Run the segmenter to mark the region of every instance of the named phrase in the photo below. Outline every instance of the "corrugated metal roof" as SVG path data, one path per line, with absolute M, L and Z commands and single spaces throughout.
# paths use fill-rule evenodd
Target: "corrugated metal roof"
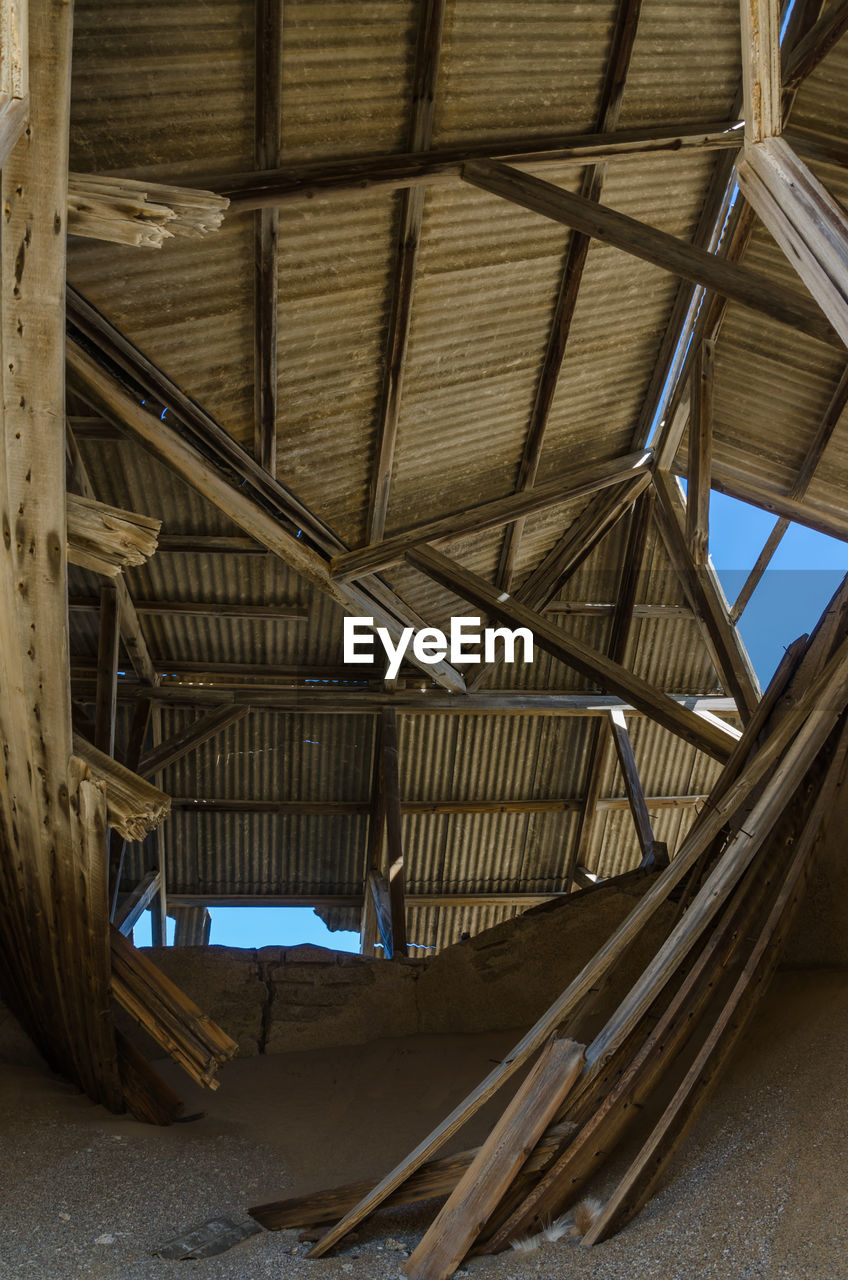
M 516 485 L 570 233 L 564 227 L 457 181 L 427 188 L 387 526 L 389 532 L 508 494 Z M 288 202 L 280 210 L 278 476 L 352 547 L 363 543 L 375 455 L 401 197 L 385 189 Z M 253 152 L 253 5 L 78 0 L 71 161 L 75 169 L 188 178 L 251 169 Z M 158 253 L 71 240 L 70 279 L 248 449 L 253 439 L 253 215 L 232 213 L 219 233 L 201 241 L 171 241 Z M 486 0 L 448 0 L 434 115 L 434 146 L 594 131 L 617 8 L 616 0 L 530 1 L 514 12 Z M 284 7 L 282 145 L 285 163 L 404 150 L 407 145 L 420 2 L 293 0 Z M 578 462 L 607 460 L 630 449 L 677 292 L 675 278 L 611 248 L 591 246 L 541 458 L 540 481 Z M 199 553 L 161 553 L 126 577 L 136 600 L 304 604 L 308 622 L 140 615 L 150 649 L 161 663 L 233 666 L 226 679 L 245 682 L 247 669 L 328 670 L 341 664 L 341 611 L 272 556 Z M 168 883 L 177 894 L 360 894 L 369 820 L 361 814 L 293 815 L 179 812 L 167 820 Z M 406 800 L 580 798 L 586 781 L 591 723 L 577 718 L 400 715 L 401 795 Z M 731 306 L 718 345 L 715 453 L 789 488 L 842 365 L 838 353 Z M 237 800 L 368 801 L 375 717 L 253 712 L 165 771 L 171 794 Z M 579 813 L 404 815 L 406 881 L 412 893 L 559 891 L 579 832 Z M 728 117 L 740 85 L 736 0 L 644 0 L 622 107 L 621 126 Z M 87 440 L 81 446 L 96 492 L 106 501 L 163 518 L 163 534 L 238 534 L 237 526 L 128 441 Z M 694 232 L 715 168 L 714 154 L 681 154 L 615 161 L 607 166 L 603 202 L 685 239 Z M 666 691 L 705 694 L 719 689 L 697 622 L 687 617 L 636 619 L 625 664 Z M 666 731 L 634 717 L 634 749 L 648 794 L 700 794 L 714 778 L 716 766 Z M 437 948 L 516 913 L 506 906 L 410 908 L 411 941 Z M 615 601 L 627 534 L 622 522 L 559 594 L 566 603 Z M 628 811 L 601 810 L 586 864 L 604 877 L 637 865 L 640 856 Z M 517 566 L 518 581 L 530 573 L 588 504 L 584 498 L 532 515 L 525 524 Z M 804 125 L 828 129 L 848 67 L 848 53 L 840 45 L 800 95 L 796 110 Z M 383 576 L 427 622 L 444 627 L 460 606 L 453 595 L 401 564 Z M 539 651 L 533 666 L 498 667 L 489 688 L 575 691 L 592 684 Z M 651 532 L 638 594 L 639 603 L 686 604 L 659 538 Z M 502 546 L 502 528 L 458 539 L 445 549 L 462 564 L 493 582 Z M 810 492 L 819 500 L 844 505 L 848 443 L 840 428 Z M 610 617 L 550 614 L 567 633 L 604 650 Z M 90 662 L 97 653 L 96 614 L 73 612 L 73 653 Z M 778 279 L 792 274 L 760 231 L 746 260 Z M 676 848 L 692 810 L 655 814 L 656 835 Z M 195 713 L 168 706 L 161 713 L 165 738 L 185 727 Z M 541 176 L 573 192 L 581 182 L 578 168 L 546 168 Z M 620 796 L 622 787 L 610 752 L 601 795 Z M 73 594 L 95 596 L 97 580 L 74 570 Z M 358 911 L 321 908 L 333 922 L 358 923 Z M 152 854 L 135 849 L 127 864 L 128 880 Z M 843 175 L 827 171 L 839 197 L 848 197 Z

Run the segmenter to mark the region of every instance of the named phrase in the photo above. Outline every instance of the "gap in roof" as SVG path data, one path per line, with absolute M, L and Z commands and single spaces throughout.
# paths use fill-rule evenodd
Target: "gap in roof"
M 761 684 L 765 688 L 788 645 L 801 634 L 810 633 L 848 569 L 848 544 L 792 522 L 737 625 Z M 713 491 L 710 503 L 710 555 L 728 600 L 733 604 L 777 519 L 760 509 Z
M 267 946 L 292 946 L 309 944 L 336 951 L 358 953 L 360 945 L 359 933 L 347 931 L 331 932 L 311 907 L 262 907 L 256 906 L 234 907 L 210 907 L 211 925 L 210 944 L 245 949 L 255 949 Z M 146 911 L 134 930 L 134 942 L 137 947 L 147 947 L 152 945 L 150 913 Z M 168 918 L 168 946 L 174 945 L 175 921 Z

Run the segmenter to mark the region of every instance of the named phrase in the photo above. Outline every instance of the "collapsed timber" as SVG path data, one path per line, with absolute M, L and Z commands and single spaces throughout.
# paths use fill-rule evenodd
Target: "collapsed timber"
M 791 646 L 680 850 L 625 921 L 509 1055 L 399 1165 L 376 1184 L 354 1185 L 254 1207 L 250 1213 L 266 1227 L 333 1225 L 315 1233 L 311 1257 L 323 1256 L 377 1207 L 444 1195 L 448 1198 L 404 1268 L 412 1280 L 445 1280 L 470 1253 L 497 1253 L 581 1201 L 598 1172 L 635 1128 L 649 1098 L 669 1098 L 652 1127 L 637 1133 L 638 1151 L 582 1238 L 589 1246 L 620 1230 L 650 1198 L 693 1123 L 770 980 L 803 893 L 839 787 L 844 783 L 848 750 L 848 586 L 843 584 L 809 641 L 804 638 Z M 604 1026 L 590 1040 L 587 1034 L 598 994 L 657 908 L 672 895 L 680 897 L 675 923 L 657 953 Z M 437 1159 L 437 1152 L 511 1077 L 535 1059 L 535 1063 L 481 1148 Z

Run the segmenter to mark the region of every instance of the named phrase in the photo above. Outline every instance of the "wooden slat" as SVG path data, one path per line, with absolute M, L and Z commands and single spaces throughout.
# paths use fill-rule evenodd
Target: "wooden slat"
M 686 512 L 686 531 L 691 557 L 697 569 L 707 565 L 709 543 L 709 515 L 712 445 L 712 404 L 714 373 L 714 341 L 704 339 L 697 351 L 690 380 L 691 394 Z
M 90 355 L 69 338 L 66 343 L 68 373 L 87 402 L 94 404 L 98 412 L 120 423 L 140 443 L 243 529 L 351 613 L 358 616 L 374 616 L 397 640 L 411 613 L 390 593 L 381 597 L 331 581 L 325 557 L 287 529 L 282 507 L 272 505 L 281 493 L 286 500 L 286 512 L 304 521 L 302 527 L 313 528 L 325 544 L 341 549 L 339 542 L 316 527 L 315 518 L 297 503 L 264 471 L 257 475 L 255 464 L 233 440 L 221 445 L 221 464 L 209 459 L 212 443 L 220 443 L 217 436 L 202 447 L 136 402 Z M 464 680 L 448 662 L 440 662 L 425 668 L 427 676 L 457 693 L 464 690 Z M 255 497 L 250 488 L 234 482 L 232 471 L 236 464 L 256 484 Z
M 780 0 L 740 0 L 742 69 L 743 73 L 743 109 L 746 139 L 755 141 L 780 133 L 782 123 L 779 31 L 780 27 Z
M 380 740 L 380 763 L 381 781 L 385 810 L 386 879 L 388 883 L 393 945 L 393 955 L 398 956 L 407 956 L 406 910 L 405 903 L 404 869 L 396 712 L 390 708 L 381 712 L 382 730 Z
M 770 137 L 754 145 L 747 144 L 738 168 L 738 179 L 740 188 L 844 342 L 848 343 L 848 216 L 783 139 Z
M 143 600 L 136 599 L 134 603 L 136 614 L 144 616 L 207 616 L 255 619 L 267 619 L 277 621 L 308 621 L 308 613 L 305 606 L 293 604 L 250 604 L 225 602 Z M 71 612 L 96 610 L 99 606 L 97 599 L 87 597 L 70 597 L 68 604 Z
M 584 1047 L 571 1040 L 554 1037 L 545 1046 L 538 1061 L 461 1178 L 454 1191 L 405 1265 L 410 1280 L 443 1280 L 452 1275 L 474 1241 L 482 1225 L 503 1195 L 534 1147 L 582 1068 Z
M 751 715 L 759 700 L 760 690 L 748 656 L 729 617 L 718 580 L 710 565 L 698 566 L 693 561 L 684 531 L 685 510 L 678 483 L 662 471 L 652 477 L 658 500 L 656 509 L 659 526 L 666 549 L 692 607 L 701 620 L 705 639 L 708 645 L 717 671 L 725 688 L 734 698 L 744 722 Z
M 719 760 L 725 761 L 730 754 L 729 737 L 721 730 L 680 706 L 665 694 L 634 675 L 622 666 L 571 637 L 563 630 L 509 597 L 503 601 L 495 588 L 431 547 L 422 547 L 406 553 L 409 563 L 464 599 L 513 627 L 526 627 L 532 632 L 538 645 L 553 656 L 602 686 L 605 690 L 626 698 L 656 722 Z
M 738 266 L 605 206 L 585 200 L 550 183 L 497 162 L 471 162 L 463 169 L 465 180 L 476 186 L 629 253 L 665 270 L 710 288 L 720 295 L 807 334 L 830 346 L 840 345 L 837 335 L 816 309 L 800 294 L 751 269 Z
M 361 577 L 400 562 L 408 550 L 420 544 L 455 539 L 467 534 L 499 526 L 519 517 L 598 492 L 649 470 L 652 456 L 647 451 L 638 451 L 608 462 L 585 464 L 564 470 L 555 480 L 430 521 L 379 542 L 334 558 L 331 568 L 334 579 L 346 580 Z
M 249 707 L 226 704 L 211 711 L 150 751 L 140 759 L 136 771 L 140 777 L 148 777 L 164 769 L 218 735 L 248 714 Z
M 272 474 L 276 474 L 278 269 L 279 213 L 273 207 L 256 212 L 254 220 L 254 451 L 257 461 Z M 281 163 L 282 95 L 282 62 L 283 0 L 256 0 L 255 39 L 255 128 L 254 157 L 258 170 L 274 169 Z
M 230 199 L 232 209 L 245 211 L 283 204 L 289 200 L 382 187 L 387 189 L 460 180 L 462 165 L 470 159 L 501 158 L 517 166 L 568 165 L 582 167 L 589 163 L 604 163 L 628 156 L 724 149 L 735 151 L 742 144 L 735 120 L 691 124 L 678 122 L 623 129 L 610 134 L 550 135 L 530 142 L 525 138 L 494 142 L 490 140 L 415 154 L 397 154 L 347 157 L 288 166 L 275 172 L 219 175 L 208 182 Z
M 372 478 L 368 524 L 368 542 L 376 542 L 383 538 L 389 500 L 415 287 L 416 270 L 426 192 L 422 186 L 401 191 L 395 261 L 378 417 L 376 461 Z M 423 0 L 420 11 L 416 57 L 412 80 L 411 113 L 407 142 L 410 153 L 426 152 L 431 145 L 446 0 Z

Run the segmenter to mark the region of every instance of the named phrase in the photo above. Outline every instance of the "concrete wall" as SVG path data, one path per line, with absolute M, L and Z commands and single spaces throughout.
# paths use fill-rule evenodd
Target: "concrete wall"
M 244 950 L 215 947 L 154 949 L 150 957 L 237 1041 L 243 1056 L 363 1043 L 380 1038 L 418 1033 L 445 1034 L 527 1028 L 550 1005 L 630 911 L 651 881 L 645 876 L 630 889 L 603 888 L 540 907 L 428 959 L 381 961 L 306 946 Z M 595 1018 L 613 1006 L 651 957 L 670 924 L 675 907 L 668 903 L 641 937 L 618 978 L 598 1002 Z

